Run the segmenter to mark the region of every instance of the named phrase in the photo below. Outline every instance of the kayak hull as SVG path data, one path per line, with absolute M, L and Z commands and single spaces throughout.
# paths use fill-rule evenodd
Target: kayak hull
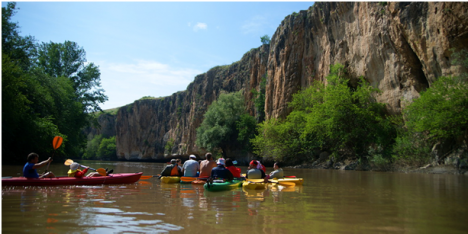
M 162 176 L 160 179 L 162 183 L 168 183 L 166 184 L 173 183 L 179 183 L 180 181 L 180 177 L 176 176 Z
M 208 191 L 224 191 L 234 189 L 239 187 L 242 185 L 242 181 L 239 181 L 235 180 L 231 182 L 216 183 L 208 184 L 209 183 L 204 184 L 204 189 Z
M 243 187 L 243 188 L 255 190 L 266 189 L 266 183 L 262 182 L 256 182 L 248 181 L 244 181 L 242 185 Z
M 302 185 L 303 183 L 303 178 L 280 178 L 282 179 L 277 179 L 278 182 L 292 182 L 296 184 L 294 185 Z
M 91 185 L 114 184 L 121 184 L 134 183 L 138 181 L 143 173 L 139 172 L 140 173 L 126 173 L 110 174 L 109 176 L 91 177 L 85 177 L 81 178 L 69 177 L 43 178 L 42 179 L 36 178 L 15 177 L 2 179 L 2 186 L 46 186 L 69 185 Z

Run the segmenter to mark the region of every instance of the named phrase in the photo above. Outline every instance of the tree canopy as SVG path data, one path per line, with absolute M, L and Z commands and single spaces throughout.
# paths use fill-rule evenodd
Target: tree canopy
M 100 75 L 99 68 L 92 63 L 86 62 L 84 49 L 79 47 L 77 43 L 68 41 L 64 43 L 47 43 L 37 44 L 32 36 L 21 37 L 19 33 L 19 26 L 10 19 L 16 12 L 16 3 L 8 3 L 6 7 L 2 7 L 2 144 L 3 162 L 23 162 L 28 153 L 33 152 L 41 154 L 53 151 L 51 143 L 54 136 L 59 135 L 64 138 L 64 142 L 59 151 L 68 155 L 78 156 L 86 144 L 86 140 L 81 131 L 89 122 L 87 113 L 100 110 L 98 105 L 108 100 L 100 86 Z

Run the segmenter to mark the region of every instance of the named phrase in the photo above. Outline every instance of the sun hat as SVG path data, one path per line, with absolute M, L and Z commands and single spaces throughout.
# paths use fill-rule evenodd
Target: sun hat
M 192 154 L 192 155 L 189 156 L 189 158 L 197 159 L 196 158 L 196 156 Z
M 71 170 L 77 170 L 80 165 L 81 164 L 79 164 L 75 162 L 70 165 Z
M 217 164 L 220 165 L 225 165 L 225 159 L 224 158 L 220 158 L 219 160 L 218 158 Z

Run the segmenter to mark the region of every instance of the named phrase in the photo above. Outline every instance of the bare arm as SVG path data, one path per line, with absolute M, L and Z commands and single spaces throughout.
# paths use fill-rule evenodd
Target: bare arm
M 52 159 L 50 156 L 48 159 L 49 160 L 45 160 L 39 163 L 36 163 L 33 167 L 33 169 L 39 168 L 46 165 L 50 160 L 51 163 Z

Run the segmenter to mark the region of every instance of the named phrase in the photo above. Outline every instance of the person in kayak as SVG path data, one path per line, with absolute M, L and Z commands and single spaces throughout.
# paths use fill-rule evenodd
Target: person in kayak
M 195 177 L 197 176 L 197 172 L 200 170 L 200 166 L 198 162 L 196 160 L 196 156 L 192 154 L 192 155 L 189 156 L 189 160 L 188 160 L 184 162 L 182 170 L 184 174 L 184 176 L 189 177 Z
M 240 178 L 241 176 L 241 169 L 234 166 L 234 165 L 233 161 L 229 158 L 227 158 L 225 162 L 226 169 L 227 169 L 232 173 L 235 178 Z
M 258 163 L 256 160 L 252 160 L 249 165 L 248 170 L 246 176 L 246 178 L 253 179 L 261 179 L 266 177 L 265 173 L 263 170 L 256 168 L 258 167 Z
M 74 162 L 70 165 L 70 169 L 68 172 L 68 177 L 83 178 L 87 171 L 88 171 L 89 167 L 84 167 L 86 168 L 82 171 L 79 169 L 80 165 L 80 164 Z M 93 173 L 89 173 L 86 177 L 98 177 L 102 175 L 97 172 L 91 172 Z M 106 169 L 106 173 L 108 173 L 107 171 Z M 112 169 L 111 171 L 113 171 Z
M 218 179 L 222 179 L 226 181 L 232 181 L 234 178 L 233 174 L 229 171 L 231 170 L 226 169 L 225 164 L 225 160 L 224 158 L 220 158 L 217 162 L 217 167 L 214 167 L 211 172 L 211 175 L 209 180 L 214 179 L 212 180 Z
M 274 169 L 274 171 L 269 174 L 268 178 L 277 178 L 277 179 L 285 177 L 284 176 L 283 169 L 281 168 L 282 166 L 279 162 L 275 162 L 273 167 Z
M 50 162 L 53 161 L 51 157 L 47 158 L 49 159 L 38 163 L 39 159 L 39 155 L 35 153 L 30 153 L 27 157 L 27 162 L 23 168 L 23 176 L 27 178 L 55 178 L 55 176 L 52 171 L 44 173 L 43 174 L 39 176 L 36 169 L 42 167 L 46 165 Z
M 216 161 L 213 160 L 212 156 L 213 155 L 209 152 L 205 154 L 206 160 L 203 160 L 200 164 L 200 177 L 210 177 L 212 169 L 217 165 Z
M 177 164 L 181 171 L 183 171 L 183 167 L 181 159 L 176 159 Z
M 166 166 L 161 173 L 161 175 L 159 178 L 163 176 L 181 176 L 183 175 L 181 170 L 177 164 L 177 163 L 176 159 L 172 159 L 170 162 L 171 164 Z

